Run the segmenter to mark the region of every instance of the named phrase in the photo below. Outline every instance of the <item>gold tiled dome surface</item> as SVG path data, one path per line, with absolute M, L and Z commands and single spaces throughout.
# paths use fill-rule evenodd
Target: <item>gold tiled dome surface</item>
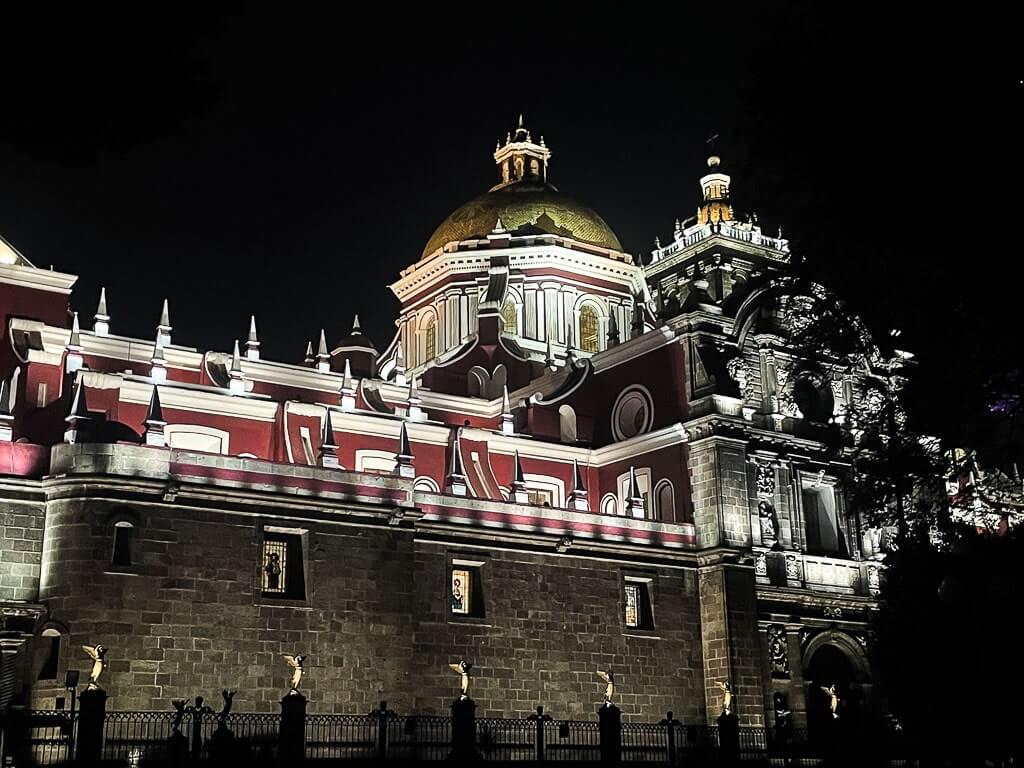
M 514 234 L 519 230 L 559 235 L 602 247 L 620 251 L 622 247 L 616 235 L 599 215 L 589 208 L 563 196 L 553 186 L 532 182 L 519 182 L 496 188 L 467 202 L 447 217 L 435 231 L 425 247 L 421 260 L 449 242 L 484 237 L 494 230 L 499 216 L 505 229 Z

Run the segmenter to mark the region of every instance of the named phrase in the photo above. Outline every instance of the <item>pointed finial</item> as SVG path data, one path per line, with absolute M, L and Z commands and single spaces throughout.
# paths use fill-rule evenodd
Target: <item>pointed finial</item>
M 159 390 L 158 386 L 154 385 L 151 394 L 145 419 L 145 424 L 156 423 L 165 423 L 162 411 L 162 407 L 159 395 Z
M 91 418 L 88 410 L 83 380 L 80 376 L 76 382 L 69 414 L 65 419 L 67 426 L 64 435 L 65 442 L 70 443 L 76 442 L 81 422 Z
M 158 390 L 158 386 L 154 385 L 151 394 L 144 423 L 145 431 L 144 437 L 146 446 L 161 447 L 166 446 L 165 432 L 164 428 L 166 424 L 162 412 L 162 408 Z
M 467 496 L 467 486 L 461 452 L 461 447 L 460 432 L 456 430 L 453 443 L 449 469 L 446 481 L 446 491 L 451 494 L 461 496 Z
M 241 360 L 239 341 L 235 338 L 234 343 L 230 371 L 233 373 L 241 373 L 241 369 L 240 358 Z
M 260 343 L 258 339 L 255 318 L 253 314 L 250 319 L 250 325 L 247 340 L 245 346 L 247 359 L 252 360 L 259 360 L 260 352 L 259 354 Z
M 157 328 L 157 339 L 159 344 L 165 346 L 171 344 L 171 333 L 172 327 L 169 320 L 169 307 L 168 300 L 164 298 L 159 322 Z
M 568 508 L 575 511 L 589 511 L 589 500 L 583 477 L 579 465 L 578 460 L 573 458 L 573 470 L 572 487 L 569 498 Z
M 662 246 L 661 247 L 660 237 L 656 236 L 654 240 L 654 244 L 656 249 L 660 249 Z
M 334 436 L 334 432 L 331 414 L 331 411 L 328 407 L 323 425 L 322 438 L 322 445 L 333 447 L 337 447 Z
M 529 496 L 524 474 L 518 450 L 514 450 L 514 459 L 513 472 L 511 486 L 510 500 L 518 504 L 525 504 L 529 503 Z
M 645 517 L 645 501 L 640 491 L 634 467 L 630 465 L 629 476 L 628 495 L 626 501 L 626 512 L 628 516 L 639 518 Z
M 313 354 L 312 341 L 308 340 L 303 362 L 307 365 L 312 365 L 315 359 Z
M 339 464 L 337 456 L 337 446 L 334 437 L 334 430 L 331 415 L 331 409 L 327 407 L 325 417 L 321 433 L 321 443 L 318 454 L 318 462 L 321 467 L 330 468 L 338 468 Z
M 93 330 L 96 335 L 109 335 L 109 318 L 106 299 L 105 287 L 102 287 L 96 311 L 94 315 L 94 323 Z
M 80 326 L 77 312 L 73 312 L 72 325 L 69 339 L 68 348 L 70 350 L 80 351 L 81 349 Z
M 354 335 L 361 334 L 361 328 L 358 314 L 355 313 L 351 333 Z
M 349 359 L 345 357 L 340 392 L 340 403 L 342 410 L 347 411 L 355 410 L 356 406 L 356 386 L 352 374 Z
M 316 364 L 317 370 L 324 373 L 329 372 L 330 368 L 330 355 L 328 351 L 325 333 L 324 329 L 321 328 L 316 359 Z
M 406 456 L 411 457 L 413 456 L 407 428 L 405 421 L 402 421 L 400 426 L 399 445 L 399 456 Z
M 524 127 L 524 120 L 523 115 L 521 112 L 519 115 L 518 121 L 518 125 L 517 127 L 521 129 Z
M 512 412 L 507 386 L 503 386 L 502 400 L 500 421 L 501 423 L 501 432 L 504 434 L 514 434 L 514 416 Z

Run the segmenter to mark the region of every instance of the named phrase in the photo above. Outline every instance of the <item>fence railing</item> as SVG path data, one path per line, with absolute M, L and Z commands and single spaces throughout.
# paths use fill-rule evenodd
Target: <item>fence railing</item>
M 614 752 L 610 752 L 607 720 L 559 720 L 540 709 L 530 717 L 472 717 L 473 751 L 483 760 L 502 762 L 613 762 L 672 766 L 746 764 L 815 765 L 838 745 L 814 738 L 805 730 L 789 729 L 783 735 L 770 728 L 733 727 L 728 740 L 717 726 L 683 724 L 669 716 L 659 723 L 622 721 L 615 717 Z M 188 712 L 110 711 L 103 718 L 99 759 L 107 766 L 170 766 L 202 762 L 245 768 L 250 764 L 284 763 L 282 714 L 232 713 L 220 718 L 209 710 Z M 408 762 L 448 760 L 453 752 L 453 716 L 398 715 L 384 706 L 365 715 L 305 714 L 300 749 L 307 762 L 328 762 L 394 760 Z M 72 762 L 76 754 L 76 735 L 86 722 L 65 712 L 15 711 L 4 722 L 4 755 L 0 757 L 0 766 L 58 765 Z M 876 741 L 878 759 L 873 765 L 907 765 L 910 751 L 899 739 Z

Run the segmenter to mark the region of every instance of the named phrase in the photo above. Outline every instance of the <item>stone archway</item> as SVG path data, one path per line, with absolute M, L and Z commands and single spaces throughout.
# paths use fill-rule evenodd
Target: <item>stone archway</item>
M 844 727 L 856 729 L 870 711 L 869 699 L 871 687 L 870 669 L 864 650 L 858 642 L 845 633 L 830 629 L 815 636 L 805 650 L 803 661 L 803 674 L 806 685 L 807 725 L 810 739 L 817 740 L 835 724 L 830 711 L 830 697 L 823 689 L 835 684 L 840 701 L 839 715 Z

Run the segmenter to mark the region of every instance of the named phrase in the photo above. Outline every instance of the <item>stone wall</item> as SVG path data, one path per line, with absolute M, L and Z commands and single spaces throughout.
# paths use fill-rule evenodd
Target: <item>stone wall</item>
M 0 600 L 35 602 L 38 594 L 40 569 L 43 545 L 45 514 L 42 504 L 13 499 L 0 500 Z
M 280 653 L 309 654 L 303 686 L 313 712 L 367 712 L 384 698 L 396 712 L 446 712 L 458 689 L 458 679 L 446 666 L 464 656 L 476 664 L 473 693 L 481 715 L 527 714 L 541 703 L 556 717 L 592 717 L 604 694 L 595 670 L 611 668 L 617 675 L 620 707 L 635 720 L 660 719 L 669 708 L 687 722 L 704 720 L 700 603 L 695 569 L 637 566 L 552 552 L 528 554 L 481 548 L 482 536 L 470 547 L 416 540 L 411 528 L 230 513 L 174 504 L 136 504 L 130 508 L 90 499 L 55 499 L 49 503 L 42 599 L 53 621 L 67 629 L 57 681 L 69 666 L 86 672 L 89 664 L 79 646 L 101 642 L 112 650 L 104 683 L 112 709 L 170 709 L 170 700 L 201 695 L 218 707 L 222 688 L 238 689 L 234 707 L 240 711 L 277 711 L 289 677 Z M 258 591 L 259 525 L 265 523 L 307 529 L 307 602 L 292 605 L 267 604 Z M 448 608 L 448 568 L 452 555 L 482 561 L 485 618 L 453 621 Z M 625 631 L 622 588 L 625 573 L 651 579 L 656 629 L 647 633 Z M 110 565 L 114 522 L 127 519 L 135 523 L 133 566 L 119 570 Z M 39 681 L 34 688 L 33 705 L 46 709 L 63 693 L 56 682 Z

